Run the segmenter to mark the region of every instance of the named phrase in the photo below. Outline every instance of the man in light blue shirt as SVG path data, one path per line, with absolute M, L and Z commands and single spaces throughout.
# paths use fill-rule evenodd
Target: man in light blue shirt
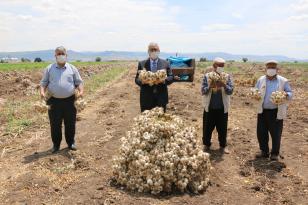
M 51 130 L 51 134 L 53 145 L 52 152 L 55 153 L 60 149 L 60 145 L 62 140 L 62 122 L 64 119 L 65 131 L 65 138 L 69 149 L 76 150 L 75 141 L 75 136 L 76 116 L 77 112 L 74 103 L 76 98 L 83 95 L 83 82 L 78 71 L 76 67 L 68 63 L 67 62 L 67 51 L 63 46 L 56 48 L 55 53 L 56 63 L 49 65 L 46 69 L 40 84 L 41 84 L 41 97 L 45 98 L 47 89 L 51 96 L 46 103 L 51 106 L 48 112 L 50 123 Z M 79 90 L 79 96 L 75 96 L 75 89 Z
M 257 135 L 260 149 L 260 153 L 255 156 L 258 158 L 269 158 L 269 147 L 268 143 L 269 139 L 269 132 L 272 139 L 272 148 L 270 158 L 272 160 L 278 160 L 280 150 L 281 138 L 283 127 L 283 120 L 286 116 L 287 108 L 287 104 L 285 103 L 279 105 L 275 104 L 271 101 L 271 96 L 273 92 L 278 91 L 285 91 L 285 101 L 291 100 L 293 95 L 291 88 L 287 79 L 277 74 L 277 70 L 278 62 L 274 60 L 266 62 L 266 75 L 259 78 L 257 82 L 256 87 L 260 90 L 261 94 L 261 99 L 258 116 L 257 125 Z
M 267 77 L 266 80 L 266 90 L 263 104 L 263 108 L 266 109 L 277 109 L 278 107 L 278 105 L 274 104 L 271 100 L 271 94 L 276 91 L 277 91 L 279 87 L 279 83 L 277 78 L 276 77 Z M 284 86 L 284 90 L 287 94 L 287 97 L 290 101 L 292 98 L 292 91 L 289 82 L 286 82 Z M 258 81 L 256 85 L 256 87 L 260 89 L 261 88 L 260 81 Z

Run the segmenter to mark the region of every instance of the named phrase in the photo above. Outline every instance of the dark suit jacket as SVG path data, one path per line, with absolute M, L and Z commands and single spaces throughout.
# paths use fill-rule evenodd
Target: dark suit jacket
M 150 59 L 145 60 L 138 63 L 138 68 L 137 73 L 135 78 L 135 82 L 139 87 L 140 85 L 140 101 L 141 109 L 145 107 L 147 108 L 152 106 L 149 105 L 153 105 L 153 100 L 157 101 L 157 102 L 155 106 L 164 106 L 169 103 L 168 102 L 168 90 L 167 85 L 170 85 L 173 81 L 173 76 L 172 71 L 171 71 L 169 62 L 165 60 L 159 58 L 157 64 L 157 68 L 158 70 L 165 69 L 167 73 L 167 78 L 164 83 L 163 83 L 156 85 L 150 86 L 146 84 L 142 84 L 139 78 L 139 70 L 143 70 L 144 68 L 148 71 L 151 71 Z M 154 93 L 154 88 L 158 92 Z

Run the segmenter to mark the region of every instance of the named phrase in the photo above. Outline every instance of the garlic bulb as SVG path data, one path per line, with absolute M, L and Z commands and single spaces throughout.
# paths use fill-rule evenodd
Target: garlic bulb
M 179 117 L 164 113 L 162 108 L 155 108 L 151 110 L 143 112 L 142 114 L 134 119 L 134 125 L 127 135 L 121 139 L 122 143 L 119 156 L 114 158 L 113 171 L 114 179 L 117 184 L 124 186 L 128 189 L 143 192 L 148 192 L 153 194 L 157 194 L 161 192 L 170 192 L 175 190 L 184 191 L 189 190 L 195 193 L 202 191 L 208 186 L 211 166 L 208 153 L 203 152 L 201 147 L 197 142 L 196 130 L 192 127 L 185 127 L 183 122 Z
M 48 90 L 46 90 L 45 95 L 45 97 L 43 99 L 36 102 L 35 102 L 33 106 L 35 111 L 39 112 L 40 113 L 45 113 L 51 108 L 49 107 L 51 106 L 47 105 L 47 102 L 52 95 L 51 94 Z
M 87 103 L 84 99 L 80 98 L 78 98 L 75 102 L 75 106 L 78 112 L 80 112 L 85 109 L 85 108 L 87 104 Z
M 287 96 L 285 91 L 274 91 L 276 92 L 272 92 L 271 96 L 271 100 L 274 104 L 279 105 L 285 103 L 286 99 L 287 99 L 286 96 Z
M 85 109 L 86 105 L 87 105 L 87 101 L 85 101 L 81 96 L 80 98 L 79 92 L 80 91 L 76 89 L 75 92 L 75 102 L 74 104 L 77 110 L 77 112 L 80 112 Z
M 166 70 L 159 70 L 156 72 L 155 73 L 150 71 L 142 70 L 140 71 L 139 72 L 139 78 L 143 84 L 149 84 L 150 86 L 164 82 L 167 77 L 167 75 Z
M 248 96 L 252 98 L 253 99 L 257 100 L 261 100 L 261 93 L 259 89 L 257 88 L 251 88 L 249 94 L 248 92 Z
M 35 110 L 38 112 L 43 113 L 47 112 L 50 108 L 51 107 L 47 105 L 46 102 L 47 101 L 42 100 L 40 101 L 39 101 L 35 103 L 34 102 L 34 106 L 33 104 Z

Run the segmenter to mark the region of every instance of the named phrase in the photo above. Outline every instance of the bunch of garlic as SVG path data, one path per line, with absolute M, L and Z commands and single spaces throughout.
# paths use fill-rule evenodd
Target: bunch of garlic
M 47 101 L 42 100 L 40 101 L 39 101 L 35 103 L 34 102 L 34 106 L 33 104 L 35 110 L 38 112 L 42 113 L 46 113 L 50 108 L 51 107 L 47 105 L 46 102 Z
M 223 72 L 220 74 L 216 73 L 218 72 L 211 71 L 213 72 L 208 73 L 208 80 L 210 84 L 212 83 L 216 84 L 215 83 L 219 81 L 224 83 L 226 84 L 228 78 L 228 74 L 224 72 Z
M 74 102 L 76 103 L 74 103 L 78 113 L 79 112 L 80 112 L 85 109 L 85 108 L 87 104 L 87 103 L 83 98 L 79 98 Z
M 74 102 L 75 107 L 77 110 L 77 112 L 80 112 L 85 109 L 86 105 L 87 105 L 87 101 L 86 100 L 85 101 L 81 95 L 80 97 L 79 90 L 76 89 L 75 92 L 75 104 Z
M 253 99 L 257 100 L 261 100 L 261 93 L 259 89 L 257 88 L 251 88 L 249 94 L 248 92 L 248 96 L 252 98 Z
M 45 93 L 44 99 L 43 97 L 41 100 L 40 100 L 34 103 L 33 108 L 34 106 L 34 110 L 40 113 L 46 113 L 50 108 L 49 104 L 48 106 L 47 103 L 47 102 L 52 95 L 51 94 L 48 90 Z
M 45 93 L 44 101 L 45 99 L 46 103 L 52 96 L 52 94 L 47 90 Z
M 286 96 L 287 96 L 285 91 L 274 91 L 276 92 L 272 92 L 271 97 L 272 104 L 273 103 L 277 105 L 283 104 L 286 100 L 287 99 Z
M 192 127 L 185 127 L 183 122 L 179 117 L 169 114 L 165 114 L 161 108 L 155 108 L 150 111 L 146 111 L 136 118 L 133 127 L 122 140 L 122 144 L 120 150 L 120 154 L 114 160 L 113 169 L 114 179 L 117 184 L 124 186 L 128 189 L 140 192 L 149 192 L 153 194 L 158 194 L 161 192 L 170 192 L 177 190 L 183 192 L 187 190 L 197 193 L 204 190 L 208 185 L 211 165 L 210 164 L 209 154 L 204 152 L 198 143 L 195 129 Z
M 166 70 L 158 70 L 157 72 L 153 72 L 144 70 L 140 70 L 142 71 L 139 71 L 139 78 L 143 84 L 149 84 L 150 86 L 164 82 L 167 77 L 167 75 Z

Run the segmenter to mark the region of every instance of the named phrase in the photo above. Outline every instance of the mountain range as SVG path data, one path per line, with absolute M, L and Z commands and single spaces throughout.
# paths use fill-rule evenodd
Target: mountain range
M 78 60 L 83 61 L 95 61 L 95 57 L 101 57 L 101 59 L 105 61 L 112 60 L 139 60 L 144 59 L 148 56 L 146 52 L 117 51 L 104 51 L 100 52 L 88 51 L 78 51 L 68 50 L 68 56 L 70 61 L 74 61 Z M 291 58 L 286 56 L 280 55 L 247 55 L 233 54 L 222 52 L 204 52 L 200 53 L 180 53 L 179 56 L 189 57 L 198 59 L 202 58 L 206 58 L 208 60 L 212 60 L 216 57 L 221 57 L 227 60 L 231 60 L 240 61 L 244 58 L 248 58 L 249 61 L 255 61 L 259 62 L 274 59 L 281 62 L 288 62 L 299 61 L 308 62 L 308 59 L 301 59 Z M 33 51 L 11 52 L 0 52 L 0 58 L 19 58 L 17 59 L 26 58 L 32 60 L 38 57 L 45 61 L 50 61 L 54 60 L 54 50 L 43 50 L 39 51 Z M 165 58 L 176 55 L 176 53 L 170 53 L 162 52 L 160 55 L 161 58 Z

